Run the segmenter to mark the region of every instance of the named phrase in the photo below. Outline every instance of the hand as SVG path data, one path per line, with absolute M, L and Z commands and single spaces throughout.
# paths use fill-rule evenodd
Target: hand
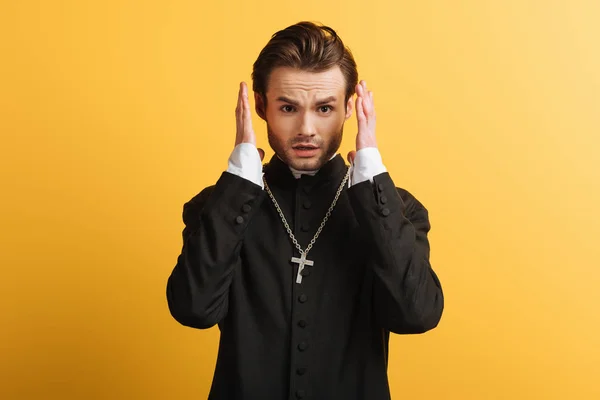
M 236 146 L 242 143 L 250 143 L 256 146 L 256 139 L 252 124 L 251 111 L 248 96 L 248 89 L 245 82 L 241 82 L 238 97 L 237 107 L 235 111 L 236 115 L 236 137 L 235 146 Z M 262 162 L 265 152 L 261 149 L 257 149 L 259 153 Z
M 373 93 L 367 90 L 366 82 L 362 79 L 356 87 L 357 98 L 356 101 L 356 113 L 358 124 L 358 131 L 356 139 L 356 151 L 349 152 L 348 156 L 348 160 L 352 165 L 357 151 L 369 147 L 377 147 L 377 144 L 375 134 L 376 118 L 373 99 Z

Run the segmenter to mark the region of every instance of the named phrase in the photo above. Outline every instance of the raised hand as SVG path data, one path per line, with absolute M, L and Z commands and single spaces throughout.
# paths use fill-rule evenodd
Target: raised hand
M 236 137 L 235 146 L 236 146 L 242 143 L 250 143 L 256 146 L 256 137 L 252 125 L 251 110 L 248 95 L 248 89 L 245 82 L 241 82 L 239 90 L 237 106 L 235 111 L 236 115 Z M 263 160 L 265 152 L 261 149 L 257 149 L 262 160 Z
M 356 151 L 351 151 L 348 155 L 348 161 L 352 164 L 357 151 L 369 147 L 377 147 L 375 132 L 376 122 L 376 118 L 374 106 L 373 95 L 372 91 L 367 91 L 367 86 L 365 81 L 362 79 L 356 87 L 356 92 L 357 96 L 356 101 L 356 113 L 358 124 L 358 131 L 356 139 Z

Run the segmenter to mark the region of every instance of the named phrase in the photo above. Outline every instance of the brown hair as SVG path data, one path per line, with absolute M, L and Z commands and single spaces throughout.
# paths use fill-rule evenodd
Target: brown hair
M 312 72 L 320 72 L 334 67 L 339 66 L 346 82 L 346 94 L 345 103 L 353 95 L 358 81 L 358 74 L 356 64 L 351 52 L 343 43 L 341 39 L 332 28 L 310 22 L 303 21 L 275 33 L 259 55 L 253 66 L 252 78 L 254 92 L 260 94 L 266 104 L 267 85 L 271 72 L 278 67 L 290 67 Z

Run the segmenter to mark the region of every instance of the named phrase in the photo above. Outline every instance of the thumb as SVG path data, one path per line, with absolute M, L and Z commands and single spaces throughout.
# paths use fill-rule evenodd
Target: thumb
M 265 154 L 264 150 L 260 148 L 257 148 L 261 161 L 263 161 Z
M 348 161 L 351 165 L 355 162 L 354 161 L 356 155 L 356 151 L 354 150 L 349 152 L 347 157 Z

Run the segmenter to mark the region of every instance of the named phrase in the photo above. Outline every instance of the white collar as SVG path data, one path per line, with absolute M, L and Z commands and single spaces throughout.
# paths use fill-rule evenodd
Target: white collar
M 319 171 L 318 169 L 316 170 L 303 171 L 297 170 L 288 165 L 288 167 L 296 179 L 298 179 L 303 175 L 308 175 L 312 176 L 316 175 Z M 331 157 L 329 161 L 333 160 L 337 155 L 337 153 Z M 281 159 L 278 155 L 277 157 L 281 160 Z

